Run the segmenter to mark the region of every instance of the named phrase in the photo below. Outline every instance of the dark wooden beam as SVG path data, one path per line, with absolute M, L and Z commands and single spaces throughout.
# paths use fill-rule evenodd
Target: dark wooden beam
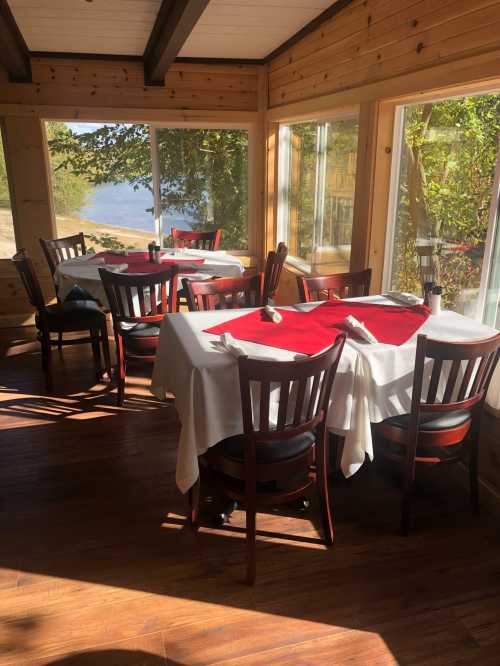
M 263 63 L 267 63 L 294 45 L 310 33 L 320 27 L 323 23 L 337 14 L 354 1 L 352 0 L 338 0 L 312 20 L 296 33 L 263 58 Z
M 147 85 L 164 85 L 165 76 L 170 66 L 174 62 L 184 43 L 208 4 L 209 0 L 163 0 L 156 20 L 144 53 L 144 60 L 145 80 Z
M 10 80 L 14 82 L 31 82 L 31 71 L 29 51 L 22 35 L 18 27 L 6 0 L 0 0 L 0 64 L 3 65 L 7 72 Z

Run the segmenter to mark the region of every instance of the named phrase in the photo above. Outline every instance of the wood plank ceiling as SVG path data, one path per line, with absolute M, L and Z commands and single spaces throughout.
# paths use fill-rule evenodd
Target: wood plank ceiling
M 161 0 L 7 0 L 13 15 L 28 47 L 31 52 L 66 52 L 70 53 L 142 56 L 162 4 Z M 332 4 L 332 0 L 211 0 L 178 54 L 183 57 L 197 58 L 263 59 Z

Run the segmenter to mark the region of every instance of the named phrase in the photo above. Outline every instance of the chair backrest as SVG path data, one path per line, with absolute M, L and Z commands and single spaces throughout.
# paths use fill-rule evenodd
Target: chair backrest
M 213 231 L 199 232 L 181 230 L 172 227 L 171 231 L 174 248 L 190 248 L 214 251 L 218 250 L 221 241 L 222 229 L 217 229 Z
M 300 302 L 311 302 L 336 298 L 344 298 L 362 296 L 368 295 L 370 287 L 371 277 L 371 269 L 367 269 L 362 271 L 310 277 L 304 276 L 297 276 L 297 280 Z
M 207 280 L 192 280 L 183 277 L 183 286 L 187 294 L 188 307 L 190 311 L 225 309 L 235 309 L 249 307 L 258 307 L 262 305 L 263 285 L 263 272 L 253 276 L 218 278 Z
M 123 274 L 110 271 L 104 268 L 99 268 L 99 272 L 107 297 L 114 324 L 126 323 L 153 322 L 161 320 L 165 314 L 177 311 L 177 265 L 167 266 L 164 271 L 147 274 Z
M 86 254 L 85 238 L 83 232 L 74 235 L 56 239 L 50 239 L 46 240 L 40 238 L 39 241 L 49 266 L 52 275 L 54 275 L 57 265 L 63 261 Z
M 262 442 L 290 438 L 316 427 L 324 421 L 328 408 L 332 386 L 346 338 L 346 334 L 339 334 L 332 346 L 320 354 L 309 358 L 287 362 L 272 361 L 240 357 L 238 361 L 243 422 L 245 435 L 249 436 L 249 440 Z M 276 418 L 270 418 L 270 405 L 277 410 Z M 279 398 L 271 397 L 271 391 L 279 391 Z M 254 397 L 258 396 L 258 410 Z
M 471 408 L 484 402 L 490 381 L 500 356 L 500 333 L 489 338 L 470 342 L 448 342 L 431 339 L 424 335 L 418 335 L 412 398 L 412 419 L 414 431 L 417 427 L 420 412 L 445 412 Z
M 274 299 L 276 293 L 278 289 L 281 274 L 288 252 L 287 246 L 284 243 L 280 242 L 277 247 L 276 251 L 270 251 L 267 258 L 264 275 L 263 300 L 263 304 L 266 305 L 270 299 Z
M 20 276 L 28 296 L 29 302 L 42 314 L 45 310 L 45 302 L 39 281 L 34 269 L 33 263 L 26 250 L 21 249 L 12 257 L 12 261 Z

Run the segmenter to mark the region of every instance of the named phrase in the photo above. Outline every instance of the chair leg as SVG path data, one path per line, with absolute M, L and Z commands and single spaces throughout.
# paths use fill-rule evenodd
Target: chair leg
M 478 443 L 477 438 L 470 442 L 469 463 L 471 505 L 472 509 L 475 513 L 479 512 L 478 464 Z
M 253 499 L 247 500 L 246 511 L 246 546 L 247 554 L 246 577 L 246 581 L 248 585 L 254 585 L 256 577 L 256 511 L 255 494 L 253 494 Z
M 200 490 L 201 482 L 199 477 L 194 485 L 189 489 L 188 493 L 190 509 L 190 523 L 194 530 L 197 530 L 199 526 L 199 517 L 200 495 Z
M 44 374 L 45 384 L 47 392 L 52 392 L 53 388 L 53 383 L 51 365 L 51 350 L 50 333 L 46 332 L 42 332 L 40 340 L 41 345 L 42 365 L 42 369 Z
M 402 505 L 401 518 L 401 532 L 402 536 L 408 536 L 409 532 L 410 512 L 415 476 L 414 464 L 412 467 L 406 467 Z
M 63 332 L 61 331 L 59 331 L 58 336 L 58 350 L 61 351 L 63 346 L 62 341 L 63 343 Z
M 332 512 L 328 486 L 328 476 L 327 472 L 328 466 L 328 453 L 325 440 L 325 436 L 321 436 L 316 443 L 316 481 L 320 503 L 324 533 L 324 540 L 326 545 L 332 545 L 334 541 L 334 532 Z
M 126 368 L 122 337 L 118 335 L 116 338 L 116 351 L 118 362 L 118 380 L 117 403 L 118 406 L 122 406 L 124 401 L 125 393 L 125 386 Z
M 96 376 L 96 380 L 99 382 L 101 380 L 102 374 L 101 358 L 99 340 L 99 332 L 93 328 L 90 332 L 92 351 L 94 360 L 94 364 Z
M 101 329 L 100 335 L 102 344 L 103 354 L 104 358 L 105 370 L 108 375 L 109 379 L 111 379 L 111 363 L 109 345 L 107 327 L 106 323 L 104 323 Z

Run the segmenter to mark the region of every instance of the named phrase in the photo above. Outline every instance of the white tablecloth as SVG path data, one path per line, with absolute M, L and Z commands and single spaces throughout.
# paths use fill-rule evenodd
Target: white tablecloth
M 168 390 L 176 396 L 176 406 L 182 425 L 178 448 L 176 482 L 181 491 L 186 492 L 198 478 L 198 456 L 222 439 L 242 432 L 241 408 L 237 362 L 233 356 L 217 346 L 218 337 L 201 331 L 206 328 L 242 315 L 246 310 L 170 314 L 163 320 L 151 388 L 156 397 L 163 398 Z M 417 333 L 449 341 L 478 339 L 494 335 L 496 331 L 478 322 L 452 312 L 444 312 L 438 316 L 431 316 L 405 345 L 367 344 L 349 339 L 345 346 L 332 392 L 332 400 L 327 418 L 327 426 L 331 430 L 346 437 L 341 467 L 346 477 L 354 474 L 364 462 L 366 456 L 373 457 L 371 424 L 410 410 Z M 251 357 L 291 360 L 296 354 L 283 350 L 243 341 L 238 341 Z M 356 300 L 394 305 L 379 295 Z M 303 304 L 292 307 L 305 310 L 313 308 L 318 304 Z
M 108 305 L 103 285 L 99 275 L 99 269 L 104 267 L 113 270 L 120 270 L 116 265 L 92 264 L 93 254 L 89 254 L 62 262 L 57 266 L 55 274 L 55 281 L 58 286 L 59 296 L 63 301 L 76 284 L 87 291 L 95 299 L 105 307 Z M 179 258 L 184 260 L 188 257 L 205 259 L 204 264 L 187 264 L 195 269 L 197 273 L 190 273 L 184 276 L 193 279 L 205 279 L 211 276 L 224 277 L 237 277 L 242 275 L 244 271 L 242 263 L 237 257 L 230 255 L 223 251 L 194 250 L 185 249 Z M 122 255 L 123 265 L 127 264 L 127 255 Z M 182 277 L 182 261 L 179 265 L 180 277 Z M 179 289 L 183 286 L 179 279 Z M 172 250 L 172 256 L 175 256 Z

